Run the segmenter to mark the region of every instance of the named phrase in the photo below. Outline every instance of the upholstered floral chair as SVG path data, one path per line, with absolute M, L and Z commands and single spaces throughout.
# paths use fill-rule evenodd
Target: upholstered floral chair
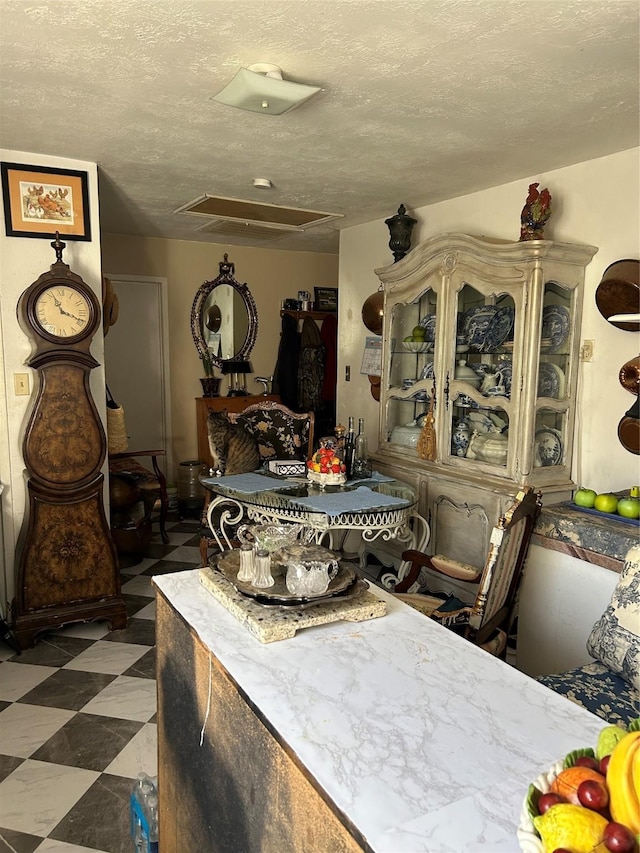
M 256 439 L 261 463 L 265 467 L 269 460 L 305 460 L 311 457 L 313 450 L 315 417 L 313 412 L 296 413 L 281 403 L 273 401 L 252 404 L 238 413 L 228 413 L 228 419 L 248 432 Z M 202 565 L 207 565 L 209 548 L 218 546 L 216 540 L 213 536 L 207 520 L 207 513 L 211 495 L 207 492 L 202 517 L 202 524 L 200 532 L 200 550 Z
M 587 640 L 586 647 L 594 662 L 563 673 L 541 676 L 536 679 L 551 689 L 593 712 L 611 724 L 627 723 L 640 715 L 640 544 L 631 548 L 626 555 L 624 566 L 609 605 L 593 628 Z
M 271 459 L 277 460 L 298 459 L 303 460 L 311 457 L 313 449 L 314 429 L 314 412 L 296 413 L 282 404 L 274 401 L 265 401 L 265 403 L 252 404 L 239 413 L 229 415 L 229 417 L 253 435 L 257 439 L 261 462 L 267 462 Z

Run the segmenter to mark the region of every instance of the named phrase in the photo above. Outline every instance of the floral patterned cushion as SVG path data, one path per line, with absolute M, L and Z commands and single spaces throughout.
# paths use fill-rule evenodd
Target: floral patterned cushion
M 309 420 L 305 418 L 295 419 L 278 409 L 270 410 L 264 410 L 241 413 L 236 417 L 236 422 L 252 433 L 257 440 L 260 454 L 262 460 L 275 459 L 305 459 L 309 440 Z
M 621 723 L 628 725 L 632 720 L 640 715 L 640 694 L 621 677 L 611 671 L 602 663 L 594 663 L 557 675 L 540 676 L 536 680 L 558 693 L 599 716 L 611 724 Z
M 619 675 L 640 693 L 640 544 L 631 548 L 626 556 L 624 566 L 608 607 L 593 628 L 587 642 L 587 650 L 591 656 Z

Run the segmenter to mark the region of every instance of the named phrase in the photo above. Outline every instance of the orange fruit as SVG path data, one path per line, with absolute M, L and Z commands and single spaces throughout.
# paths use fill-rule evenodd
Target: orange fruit
M 568 802 L 577 805 L 581 805 L 577 796 L 577 790 L 580 784 L 587 780 L 593 780 L 605 785 L 605 777 L 598 772 L 587 767 L 579 766 L 573 766 L 560 772 L 556 778 L 551 784 L 550 791 L 560 794 Z

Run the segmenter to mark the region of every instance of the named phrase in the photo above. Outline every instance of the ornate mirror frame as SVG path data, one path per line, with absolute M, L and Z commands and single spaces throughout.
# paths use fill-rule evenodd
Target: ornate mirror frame
M 234 277 L 235 265 L 228 261 L 228 256 L 225 252 L 223 261 L 219 263 L 220 273 L 215 279 L 203 283 L 197 292 L 191 310 L 191 330 L 196 347 L 201 358 L 206 354 L 210 356 L 212 363 L 221 369 L 224 362 L 248 359 L 256 340 L 258 327 L 258 320 L 256 304 L 246 283 L 241 283 Z M 207 300 L 213 290 L 220 285 L 227 285 L 234 289 L 240 296 L 247 311 L 248 323 L 247 333 L 244 341 L 234 354 L 232 359 L 223 359 L 209 349 L 205 341 L 203 331 L 203 310 Z

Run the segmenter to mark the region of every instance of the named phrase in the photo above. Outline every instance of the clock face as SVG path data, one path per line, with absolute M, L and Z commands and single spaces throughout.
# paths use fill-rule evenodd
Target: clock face
M 89 301 L 79 290 L 67 284 L 61 284 L 49 287 L 40 294 L 35 305 L 35 315 L 43 330 L 58 338 L 74 338 L 84 332 L 91 319 L 91 309 Z

